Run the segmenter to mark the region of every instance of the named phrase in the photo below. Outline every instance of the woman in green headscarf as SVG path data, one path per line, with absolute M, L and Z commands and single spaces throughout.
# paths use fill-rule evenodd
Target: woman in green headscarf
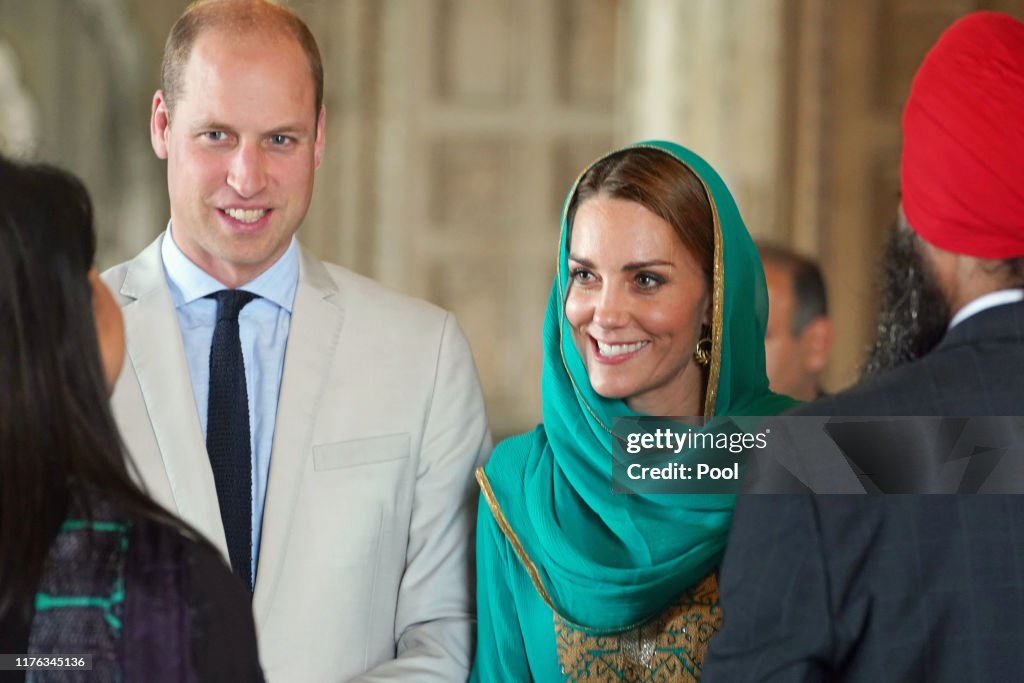
M 768 298 L 760 260 L 731 195 L 718 174 L 695 153 L 670 142 L 643 142 L 605 156 L 586 169 L 569 192 L 563 211 L 557 269 L 544 324 L 543 423 L 532 432 L 503 441 L 477 476 L 483 492 L 477 532 L 478 642 L 473 681 L 696 681 L 707 642 L 720 623 L 715 572 L 725 547 L 735 496 L 724 494 L 613 494 L 609 474 L 614 416 L 774 415 L 795 406 L 793 400 L 769 392 L 763 357 Z M 679 463 L 700 454 L 683 452 Z

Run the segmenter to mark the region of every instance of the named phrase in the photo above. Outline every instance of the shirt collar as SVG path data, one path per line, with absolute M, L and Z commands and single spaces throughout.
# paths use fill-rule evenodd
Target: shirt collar
M 950 329 L 972 316 L 982 311 L 996 306 L 1024 301 L 1024 289 L 1003 289 L 986 294 L 970 302 L 961 308 L 953 317 L 949 325 Z
M 225 289 L 224 285 L 214 278 L 193 262 L 183 253 L 174 240 L 170 220 L 161 243 L 161 254 L 175 308 L 179 308 L 220 290 Z M 258 295 L 291 312 L 299 276 L 299 257 L 297 241 L 293 236 L 285 253 L 263 273 L 240 288 Z

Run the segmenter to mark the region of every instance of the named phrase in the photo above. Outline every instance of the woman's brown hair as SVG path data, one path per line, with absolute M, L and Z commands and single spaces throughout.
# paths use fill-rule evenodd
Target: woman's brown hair
M 588 199 L 600 195 L 637 202 L 670 224 L 684 246 L 700 265 L 709 291 L 713 287 L 714 235 L 712 210 L 703 183 L 685 164 L 665 152 L 656 149 L 637 147 L 620 151 L 603 158 L 588 169 L 579 182 L 567 212 L 567 224 L 571 230 L 577 208 Z

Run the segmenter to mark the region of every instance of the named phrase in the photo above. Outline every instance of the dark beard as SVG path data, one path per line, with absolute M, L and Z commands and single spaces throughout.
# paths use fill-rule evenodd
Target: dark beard
M 892 231 L 882 259 L 882 267 L 884 283 L 875 339 L 862 369 L 862 376 L 875 375 L 921 357 L 933 349 L 944 336 L 951 317 L 950 309 L 931 269 L 922 255 L 918 236 L 906 226 L 899 226 Z

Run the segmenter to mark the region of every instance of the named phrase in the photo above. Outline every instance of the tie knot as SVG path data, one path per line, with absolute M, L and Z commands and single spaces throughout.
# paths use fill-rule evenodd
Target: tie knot
M 217 300 L 217 318 L 218 322 L 225 320 L 233 321 L 237 319 L 241 310 L 250 302 L 259 296 L 245 290 L 225 289 L 209 294 L 204 298 L 211 298 Z

